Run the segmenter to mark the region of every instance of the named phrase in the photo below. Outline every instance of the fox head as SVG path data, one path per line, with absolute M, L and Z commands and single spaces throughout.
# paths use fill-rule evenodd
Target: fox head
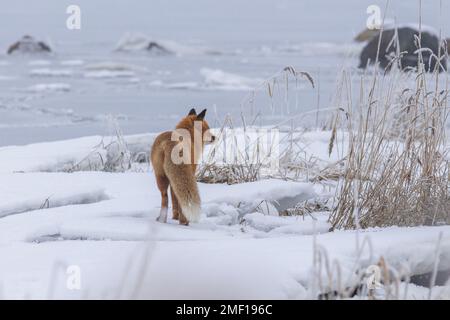
M 207 109 L 203 109 L 198 115 L 193 107 L 189 112 L 187 116 L 185 117 L 177 124 L 176 129 L 185 129 L 189 131 L 192 139 L 193 140 L 195 136 L 195 131 L 199 129 L 202 139 L 202 145 L 212 143 L 217 139 L 210 131 L 208 123 L 205 119 Z

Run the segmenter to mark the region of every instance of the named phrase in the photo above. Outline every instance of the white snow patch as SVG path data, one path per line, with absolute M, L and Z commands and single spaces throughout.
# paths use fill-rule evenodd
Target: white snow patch
M 39 83 L 41 84 L 36 84 L 31 86 L 27 88 L 27 91 L 36 92 L 66 92 L 71 90 L 71 85 L 66 83 Z
M 73 75 L 73 71 L 69 69 L 55 69 L 41 68 L 39 69 L 33 69 L 29 72 L 31 76 L 48 77 L 69 77 Z
M 219 69 L 215 69 L 203 68 L 199 71 L 204 78 L 205 84 L 208 87 L 212 87 L 216 89 L 229 90 L 251 90 L 258 86 L 262 83 L 262 79 L 244 77 L 236 74 L 226 72 Z
M 21 146 L 14 146 L 0 147 L 0 159 L 2 159 L 0 167 L 0 173 L 23 172 L 49 172 L 64 171 L 76 164 L 81 163 L 85 160 L 86 170 L 89 170 L 89 165 L 95 166 L 97 162 L 101 164 L 103 160 L 107 159 L 107 150 L 97 147 L 102 144 L 107 145 L 113 141 L 115 137 L 90 136 L 76 139 L 51 142 L 45 142 Z M 134 154 L 149 150 L 155 136 L 154 134 L 129 135 L 125 139 L 129 151 Z M 70 115 L 72 111 L 68 110 L 64 114 Z
M 79 66 L 84 64 L 84 61 L 82 60 L 76 59 L 72 59 L 74 60 L 64 60 L 60 62 L 61 65 L 68 66 Z
M 200 46 L 188 46 L 172 40 L 154 39 L 144 34 L 140 33 L 126 33 L 119 41 L 117 45 L 115 50 L 118 51 L 132 52 L 141 51 L 145 51 L 148 47 L 151 42 L 155 43 L 159 45 L 166 50 L 168 54 L 185 55 L 211 54 L 213 55 L 220 54 L 220 52 L 211 49 L 206 47 Z
M 191 82 L 179 82 L 167 84 L 165 87 L 169 89 L 189 90 L 196 89 L 200 89 L 199 83 L 190 81 Z M 163 83 L 161 82 L 152 82 L 151 85 L 155 86 L 159 86 Z
M 346 43 L 342 44 L 327 42 L 312 42 L 310 43 L 292 44 L 280 46 L 275 49 L 277 50 L 287 52 L 291 52 L 300 54 L 303 56 L 321 56 L 332 55 L 347 56 L 352 54 L 357 55 L 361 50 L 362 45 L 354 43 Z
M 52 61 L 48 60 L 33 60 L 28 62 L 28 65 L 33 66 L 47 66 L 52 64 Z
M 115 71 L 105 70 L 102 70 L 98 71 L 94 71 L 86 72 L 84 73 L 84 77 L 89 78 L 94 78 L 98 79 L 107 78 L 117 78 L 130 77 L 134 77 L 135 73 L 131 71 Z

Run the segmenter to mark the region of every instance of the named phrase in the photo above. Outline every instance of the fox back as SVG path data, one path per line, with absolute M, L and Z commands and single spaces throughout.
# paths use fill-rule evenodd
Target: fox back
M 157 136 L 153 144 L 151 152 L 151 161 L 154 171 L 157 184 L 162 196 L 161 211 L 158 220 L 165 223 L 167 219 L 168 197 L 167 190 L 170 185 L 172 199 L 173 215 L 175 219 L 179 219 L 180 224 L 188 225 L 190 221 L 198 221 L 200 214 L 200 199 L 195 174 L 197 161 L 200 156 L 204 146 L 205 142 L 215 141 L 215 137 L 210 133 L 208 122 L 204 120 L 206 109 L 197 115 L 193 108 L 187 116 L 182 119 L 177 125 L 174 131 L 170 131 L 164 132 Z

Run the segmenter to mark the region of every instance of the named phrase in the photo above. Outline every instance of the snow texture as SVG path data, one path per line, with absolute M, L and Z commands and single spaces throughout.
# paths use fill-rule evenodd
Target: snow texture
M 111 137 L 93 137 L 70 140 L 0 148 L 0 253 L 2 257 L 0 271 L 1 296 L 7 298 L 99 298 L 248 299 L 317 298 L 318 293 L 313 284 L 313 258 L 318 246 L 327 252 L 330 261 L 337 261 L 341 267 L 343 279 L 353 279 L 356 262 L 363 269 L 383 257 L 393 267 L 407 267 L 414 275 L 433 271 L 438 234 L 442 233 L 439 270 L 450 269 L 450 227 L 381 228 L 358 231 L 329 231 L 328 212 L 320 212 L 302 216 L 279 216 L 277 208 L 285 206 L 293 199 L 299 202 L 329 195 L 333 192 L 309 182 L 293 182 L 271 179 L 234 185 L 212 184 L 199 184 L 202 201 L 202 214 L 199 222 L 186 227 L 171 219 L 170 209 L 167 225 L 156 221 L 160 208 L 160 197 L 153 174 L 147 164 L 142 164 L 139 170 L 121 172 L 79 171 L 66 171 L 67 165 L 80 162 Z M 154 134 L 124 136 L 131 154 L 150 149 Z M 319 157 L 327 132 L 305 134 L 304 141 Z M 69 290 L 67 284 L 69 266 L 81 269 L 81 290 Z M 406 297 L 412 299 L 428 296 L 428 288 L 410 285 Z M 433 298 L 449 297 L 448 287 L 433 287 Z M 371 251 L 367 246 L 359 257 L 355 243 L 370 239 Z

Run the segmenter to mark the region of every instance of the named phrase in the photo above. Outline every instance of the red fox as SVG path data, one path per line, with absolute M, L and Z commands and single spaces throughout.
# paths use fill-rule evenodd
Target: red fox
M 191 109 L 187 116 L 182 119 L 177 125 L 175 130 L 164 132 L 157 136 L 153 144 L 151 151 L 151 161 L 156 179 L 157 186 L 161 193 L 161 210 L 157 221 L 163 222 L 167 222 L 168 201 L 168 191 L 169 185 L 172 202 L 173 219 L 178 220 L 181 225 L 189 225 L 189 222 L 197 222 L 200 216 L 200 198 L 195 175 L 197 164 L 205 143 L 213 143 L 216 137 L 210 133 L 208 123 L 204 118 L 207 110 L 205 109 L 197 115 L 195 109 Z M 184 160 L 179 162 L 181 156 Z M 179 140 L 180 134 L 183 140 Z

